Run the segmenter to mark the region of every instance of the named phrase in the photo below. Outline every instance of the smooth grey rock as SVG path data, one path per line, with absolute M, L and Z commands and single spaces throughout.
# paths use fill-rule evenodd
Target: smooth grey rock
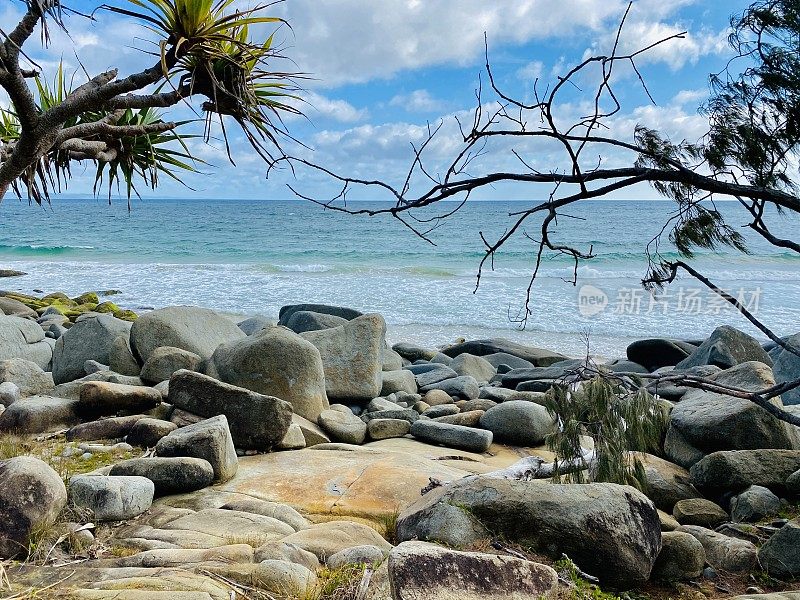
M 547 436 L 554 431 L 555 421 L 552 415 L 542 406 L 531 402 L 521 401 L 508 401 L 487 410 L 481 418 L 480 425 L 494 434 L 495 440 L 516 445 L 533 447 L 541 445 Z
M 755 485 L 751 486 L 731 500 L 731 517 L 734 522 L 753 522 L 777 515 L 781 509 L 781 501 L 775 494 L 765 487 Z
M 761 566 L 766 570 L 769 575 L 782 579 L 796 578 L 800 573 L 800 522 L 796 519 L 784 525 L 762 545 L 758 552 L 758 559 Z
M 0 462 L 0 558 L 11 558 L 27 552 L 29 540 L 33 529 L 54 523 L 67 501 L 67 492 L 61 477 L 48 465 L 41 460 L 30 456 L 17 456 Z
M 121 335 L 114 339 L 109 350 L 109 363 L 110 370 L 122 375 L 139 377 L 142 368 L 134 356 L 130 348 L 130 336 L 128 331 L 125 335 Z
M 293 544 L 287 543 L 280 541 L 271 541 L 255 549 L 254 560 L 259 563 L 266 560 L 281 560 L 301 565 L 312 571 L 316 571 L 320 566 L 320 562 L 316 555 L 301 548 Z
M 155 496 L 186 493 L 202 489 L 211 485 L 214 479 L 214 471 L 212 465 L 206 460 L 193 457 L 153 457 L 149 458 L 137 458 L 122 461 L 111 467 L 110 476 L 135 476 L 147 478 L 153 482 Z
M 485 382 L 490 380 L 496 373 L 496 369 L 493 365 L 483 358 L 466 353 L 464 353 L 455 357 L 449 365 L 459 376 L 470 376 L 479 382 Z
M 501 537 L 507 541 L 556 558 L 565 553 L 584 571 L 599 578 L 603 585 L 626 589 L 647 581 L 661 546 L 660 524 L 656 508 L 643 494 L 628 486 L 600 483 L 580 485 L 539 483 L 500 479 L 480 475 L 462 479 L 431 491 L 401 513 L 396 527 L 399 541 L 414 539 L 446 542 L 461 548 L 482 539 Z M 459 526 L 458 536 L 453 536 L 452 526 Z M 475 521 L 485 530 L 476 529 Z
M 401 419 L 373 419 L 367 424 L 367 428 L 369 436 L 372 440 L 379 440 L 393 438 L 402 437 L 410 432 L 411 425 L 408 421 Z
M 6 409 L 0 416 L 0 432 L 17 433 L 39 433 L 68 428 L 80 422 L 77 412 L 77 401 L 68 399 L 45 396 L 33 396 L 18 400 Z
M 20 301 L 13 298 L 0 297 L 0 314 L 11 316 L 15 316 L 28 319 L 33 318 L 35 319 L 38 315 L 35 310 L 32 309 Z
M 397 600 L 453 600 L 496 600 L 556 597 L 559 585 L 558 575 L 551 567 L 514 557 L 472 552 L 461 552 L 424 542 L 408 541 L 390 550 L 388 564 L 389 581 L 392 597 Z
M 419 413 L 412 409 L 405 409 L 400 408 L 392 410 L 390 409 L 367 412 L 363 413 L 360 417 L 364 422 L 368 423 L 372 420 L 377 419 L 402 419 L 412 423 L 419 419 Z
M 66 434 L 67 440 L 91 441 L 92 440 L 121 439 L 128 435 L 131 430 L 137 422 L 146 417 L 140 414 L 100 419 L 79 424 L 69 429 Z
M 109 314 L 83 315 L 65 334 L 58 338 L 53 353 L 52 371 L 54 382 L 59 384 L 75 380 L 85 376 L 84 366 L 87 360 L 94 360 L 103 364 L 110 364 L 110 353 L 112 345 L 118 336 L 127 337 L 131 329 L 131 322 L 118 319 Z
M 143 381 L 152 384 L 156 384 L 169 379 L 176 372 L 184 369 L 192 371 L 197 371 L 201 362 L 201 357 L 194 353 L 178 348 L 165 346 L 154 349 L 143 365 L 140 376 Z
M 788 493 L 794 496 L 800 496 L 800 469 L 791 474 L 786 480 L 785 486 Z
M 169 421 L 153 418 L 142 418 L 137 420 L 130 429 L 125 440 L 130 444 L 146 448 L 151 448 L 155 447 L 160 439 L 177 429 L 177 425 Z
M 712 528 L 728 520 L 729 514 L 715 503 L 703 498 L 680 499 L 673 507 L 673 515 L 678 522 L 682 525 L 697 525 Z
M 511 369 L 522 368 L 534 368 L 534 363 L 510 354 L 502 352 L 495 353 L 484 355 L 482 358 L 491 364 L 496 370 L 500 365 L 505 365 Z
M 348 323 L 347 319 L 334 315 L 309 311 L 295 311 L 286 321 L 285 326 L 299 334 L 304 332 L 321 330 L 333 328 Z
M 417 420 L 411 425 L 410 433 L 415 437 L 425 442 L 442 445 L 452 448 L 481 453 L 487 451 L 492 442 L 492 432 L 483 430 L 427 420 Z
M 677 531 L 688 533 L 694 537 L 702 544 L 706 554 L 706 562 L 716 569 L 733 573 L 740 572 L 750 572 L 756 565 L 758 560 L 756 546 L 750 542 L 727 536 L 700 526 L 692 525 L 681 525 Z
M 366 423 L 356 416 L 347 408 L 347 412 L 330 409 L 321 412 L 318 418 L 318 424 L 328 435 L 332 441 L 358 445 L 363 444 L 365 440 L 367 429 Z
M 156 447 L 157 455 L 166 457 L 185 456 L 200 458 L 208 461 L 214 469 L 215 480 L 222 482 L 230 480 L 235 474 L 238 468 L 238 460 L 226 417 L 220 415 L 203 421 L 177 429 L 160 440 Z
M 433 367 L 422 372 L 416 372 L 413 370 L 418 387 L 423 388 L 458 376 L 458 374 L 452 369 L 445 365 L 434 365 Z
M 500 338 L 493 339 L 473 340 L 451 346 L 442 351 L 447 355 L 453 357 L 463 353 L 468 353 L 478 356 L 484 356 L 488 354 L 503 353 L 510 354 L 531 362 L 536 366 L 546 366 L 568 358 L 558 353 L 543 349 L 526 346 Z
M 279 312 L 279 325 L 286 326 L 292 315 L 300 311 L 307 311 L 336 316 L 343 318 L 347 320 L 352 320 L 364 314 L 351 308 L 323 304 L 303 303 L 301 304 L 287 305 L 282 307 Z
M 693 390 L 686 393 L 670 414 L 670 428 L 676 428 L 689 444 L 707 454 L 719 450 L 739 450 L 765 448 L 777 448 L 790 449 L 798 447 L 798 432 L 796 428 L 777 419 L 749 400 L 716 393 Z M 774 379 L 770 368 L 761 362 L 744 362 L 710 377 L 711 381 L 743 389 L 756 391 L 774 385 Z M 781 407 L 780 399 L 776 398 L 772 402 Z
M 4 408 L 12 404 L 20 399 L 22 395 L 18 386 L 11 382 L 7 381 L 0 384 L 0 405 Z
M 436 350 L 423 348 L 409 343 L 396 343 L 391 348 L 403 358 L 411 362 L 418 360 L 431 360 L 436 354 Z
M 700 365 L 716 365 L 723 369 L 727 369 L 746 362 L 757 361 L 771 367 L 773 363 L 770 357 L 757 340 L 746 334 L 730 326 L 720 326 L 691 354 L 676 365 L 676 369 L 685 369 Z
M 433 406 L 421 413 L 426 417 L 433 419 L 444 416 L 458 414 L 461 410 L 454 404 L 442 404 L 444 405 Z
M 326 391 L 325 374 L 319 350 L 310 342 L 287 328 L 277 327 L 263 330 L 236 342 L 220 346 L 214 353 L 212 361 L 221 381 L 269 396 L 274 396 L 290 403 L 295 413 L 314 422 L 322 411 L 329 407 Z
M 107 476 L 79 475 L 71 478 L 69 485 L 69 495 L 70 501 L 79 507 L 91 510 L 98 521 L 118 521 L 130 519 L 141 514 L 151 507 L 154 495 L 154 485 L 152 481 L 144 477 L 132 476 Z
M 701 460 L 690 469 L 690 475 L 695 486 L 702 491 L 715 494 L 730 490 L 737 492 L 754 485 L 766 487 L 779 494 L 785 493 L 785 482 L 792 473 L 800 468 L 800 451 L 792 450 L 759 449 L 759 450 L 725 451 L 712 453 Z
M 425 386 L 420 388 L 421 393 L 436 389 L 443 391 L 452 397 L 461 398 L 468 400 L 477 399 L 480 392 L 480 388 L 477 381 L 472 376 L 459 376 Z
M 691 580 L 700 577 L 706 562 L 705 551 L 702 544 L 693 536 L 683 531 L 662 532 L 662 548 L 653 568 L 652 579 L 659 581 L 674 581 Z
M 381 356 L 382 368 L 383 372 L 398 371 L 403 368 L 405 360 L 396 352 L 390 348 L 384 347 L 381 351 Z
M 662 338 L 649 338 L 635 341 L 627 347 L 626 354 L 628 359 L 643 366 L 651 371 L 666 366 L 673 366 L 685 359 L 697 349 L 697 347 L 682 341 Z
M 238 323 L 238 327 L 247 335 L 251 335 L 263 329 L 268 328 L 275 327 L 276 325 L 275 321 L 263 316 L 254 316 Z
M 388 371 L 382 371 L 382 383 L 380 393 L 381 396 L 386 396 L 401 391 L 413 394 L 417 392 L 417 386 L 415 377 L 410 371 L 403 369 Z
M 45 334 L 41 327 L 34 321 L 16 316 L 6 316 L 0 315 L 0 360 L 19 358 L 32 361 L 45 370 L 50 366 L 53 355 L 52 347 L 45 341 Z
M 42 395 L 52 391 L 55 386 L 52 374 L 44 371 L 39 365 L 31 361 L 19 358 L 14 358 L 0 361 L 0 383 L 7 382 L 14 383 L 19 389 L 22 396 Z
M 382 352 L 385 342 L 386 323 L 378 313 L 360 316 L 337 327 L 302 333 L 301 336 L 312 343 L 319 351 L 322 361 L 327 395 L 329 399 L 369 400 L 380 394 L 382 385 Z
M 136 386 L 100 381 L 90 381 L 81 385 L 77 410 L 80 415 L 93 417 L 117 414 L 121 412 L 138 413 L 152 409 L 160 405 L 162 398 L 161 393 L 151 387 Z
M 130 339 L 131 351 L 143 364 L 157 348 L 166 346 L 179 348 L 194 353 L 205 359 L 210 357 L 219 345 L 232 342 L 246 337 L 243 331 L 230 319 L 214 311 L 204 308 L 188 306 L 173 306 L 152 311 L 139 316 L 131 328 Z
M 222 382 L 206 375 L 186 370 L 179 370 L 170 378 L 169 393 L 169 402 L 176 407 L 203 417 L 226 415 L 234 443 L 238 448 L 264 450 L 280 443 L 286 434 L 292 419 L 292 405 L 283 400 Z
M 480 419 L 486 412 L 482 410 L 475 410 L 473 411 L 461 412 L 457 414 L 435 417 L 434 420 L 438 422 L 476 428 L 480 426 Z

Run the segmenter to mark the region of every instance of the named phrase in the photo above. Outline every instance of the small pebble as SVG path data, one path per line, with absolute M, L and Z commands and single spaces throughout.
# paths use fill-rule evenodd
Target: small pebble
M 87 460 L 93 457 L 93 454 L 90 452 L 86 452 L 81 455 L 81 457 L 82 459 Z

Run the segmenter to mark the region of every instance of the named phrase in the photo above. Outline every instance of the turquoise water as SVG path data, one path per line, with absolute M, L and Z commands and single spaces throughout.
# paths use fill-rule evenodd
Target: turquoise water
M 646 336 L 702 337 L 724 321 L 752 332 L 739 316 L 716 306 L 703 289 L 687 279 L 678 282 L 660 302 L 651 302 L 637 284 L 646 269 L 645 245 L 659 230 L 672 205 L 665 202 L 589 202 L 570 211 L 571 218 L 561 218 L 557 229 L 560 239 L 570 239 L 584 249 L 592 245 L 598 257 L 580 267 L 577 288 L 564 281 L 572 272 L 571 262 L 563 256 L 545 258 L 532 294 L 530 319 L 522 332 L 513 321 L 522 305 L 537 246 L 520 235 L 495 260 L 494 270 L 485 272 L 480 288 L 474 293 L 476 269 L 483 254 L 479 231 L 492 241 L 510 225 L 509 213 L 525 207 L 525 203 L 471 202 L 432 234 L 436 246 L 425 243 L 391 217 L 352 217 L 300 201 L 152 200 L 135 202 L 130 213 L 123 202 L 109 206 L 101 200 L 60 199 L 45 209 L 6 199 L 0 207 L 0 266 L 27 271 L 28 276 L 0 281 L 0 286 L 28 292 L 62 290 L 70 294 L 96 289 L 121 289 L 118 303 L 137 310 L 173 304 L 197 304 L 240 314 L 263 314 L 274 318 L 283 304 L 305 301 L 340 304 L 384 314 L 392 341 L 405 340 L 434 345 L 465 337 L 498 335 L 579 355 L 584 349 L 583 334 L 588 331 L 592 352 L 608 355 L 619 354 L 630 340 Z M 762 319 L 783 335 L 800 331 L 800 258 L 754 239 L 751 256 L 729 251 L 699 254 L 694 264 L 722 287 L 745 296 Z M 579 307 L 583 284 L 606 293 L 607 308 L 592 316 Z M 791 236 L 797 229 L 796 219 L 778 218 L 774 233 Z M 531 222 L 526 231 L 535 238 L 539 222 Z M 722 211 L 735 216 L 736 206 L 722 204 Z

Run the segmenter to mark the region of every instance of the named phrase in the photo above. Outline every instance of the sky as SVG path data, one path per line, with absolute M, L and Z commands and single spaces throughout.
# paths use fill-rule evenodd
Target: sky
M 430 145 L 429 167 L 434 173 L 458 152 L 460 137 L 455 117 L 470 120 L 480 76 L 485 90 L 484 33 L 488 42 L 489 57 L 498 86 L 517 97 L 530 101 L 536 79 L 541 89 L 588 55 L 609 52 L 627 3 L 621 0 L 285 0 L 266 11 L 292 24 L 277 31 L 275 39 L 294 63 L 288 67 L 310 75 L 302 82 L 305 118 L 288 117 L 284 126 L 301 145 L 286 139 L 284 151 L 302 156 L 341 174 L 400 183 L 413 159 L 412 143 L 421 144 L 430 125 L 443 124 L 435 144 Z M 687 36 L 662 45 L 642 56 L 637 64 L 656 104 L 651 103 L 631 69 L 621 69 L 614 83 L 622 108 L 609 125 L 611 133 L 629 141 L 637 123 L 659 129 L 675 140 L 697 141 L 706 131 L 707 121 L 697 110 L 709 94 L 708 75 L 723 68 L 731 54 L 726 40 L 730 14 L 743 10 L 748 3 L 735 0 L 634 0 L 619 45 L 629 52 L 684 30 Z M 175 197 L 286 199 L 294 197 L 287 184 L 322 201 L 338 193 L 338 186 L 327 177 L 302 169 L 294 173 L 284 169 L 271 172 L 232 125 L 227 129 L 235 166 L 231 164 L 217 135 L 206 144 L 201 138 L 189 141 L 194 154 L 209 164 L 198 166 L 202 173 L 182 177 L 189 188 L 166 180 L 156 191 L 139 186 L 142 198 Z M 49 74 L 62 59 L 79 84 L 84 76 L 80 64 L 92 75 L 117 66 L 122 76 L 150 66 L 154 59 L 143 51 L 152 35 L 131 19 L 99 11 L 93 21 L 74 16 L 67 19 L 69 37 L 54 29 L 48 48 L 35 36 L 24 50 Z M 544 170 L 563 168 L 562 156 L 550 148 L 504 144 L 489 151 L 474 168 L 478 170 L 521 168 L 510 150 L 515 150 Z M 590 76 L 566 94 L 558 113 L 567 119 L 582 113 L 593 94 Z M 481 190 L 474 198 L 488 200 L 531 200 L 544 192 L 530 186 L 504 186 Z M 94 167 L 77 165 L 67 193 L 91 195 Z M 23 3 L 5 1 L 0 8 L 0 28 L 8 32 L 21 14 Z M 72 0 L 63 4 L 89 14 L 102 3 L 93 0 Z M 642 186 L 616 198 L 657 198 L 656 193 Z M 168 121 L 194 117 L 190 109 L 181 106 L 164 116 Z M 353 194 L 352 199 L 389 200 L 371 190 Z M 602 156 L 606 164 L 624 164 L 628 156 Z M 482 103 L 489 109 L 495 99 L 486 93 Z M 264 37 L 272 32 L 260 28 L 252 34 Z M 109 0 L 113 4 L 129 7 L 128 0 Z

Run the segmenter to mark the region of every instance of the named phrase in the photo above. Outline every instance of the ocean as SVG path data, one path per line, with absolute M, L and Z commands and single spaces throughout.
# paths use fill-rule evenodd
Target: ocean
M 530 315 L 523 330 L 517 322 L 535 258 L 536 244 L 520 234 L 499 254 L 475 291 L 477 267 L 483 254 L 479 231 L 492 241 L 510 225 L 508 214 L 527 206 L 516 202 L 470 202 L 431 234 L 436 246 L 423 241 L 392 217 L 358 217 L 330 211 L 303 201 L 271 201 L 195 199 L 134 201 L 129 213 L 124 200 L 110 205 L 100 199 L 58 199 L 43 209 L 8 197 L 0 206 L 0 267 L 27 271 L 27 276 L 0 280 L 0 287 L 27 292 L 60 290 L 72 295 L 91 290 L 119 289 L 122 293 L 112 299 L 121 306 L 139 311 L 175 304 L 200 305 L 242 315 L 264 315 L 275 319 L 282 305 L 300 302 L 334 303 L 384 315 L 390 342 L 407 341 L 435 347 L 461 338 L 501 337 L 578 356 L 586 351 L 608 357 L 622 356 L 627 343 L 643 337 L 705 338 L 719 324 L 728 323 L 756 335 L 756 330 L 691 279 L 683 277 L 655 299 L 642 290 L 639 282 L 647 267 L 645 245 L 660 229 L 674 205 L 664 201 L 593 201 L 574 208 L 558 222 L 554 240 L 569 240 L 585 250 L 591 245 L 598 257 L 579 266 L 577 287 L 568 282 L 574 266 L 566 256 L 546 256 L 532 290 Z M 719 286 L 738 296 L 781 336 L 800 331 L 800 256 L 775 248 L 752 236 L 749 256 L 730 249 L 698 252 L 693 264 Z M 797 230 L 796 218 L 776 216 L 773 233 L 791 237 Z M 720 203 L 720 209 L 736 226 L 743 224 L 737 204 Z M 537 240 L 538 220 L 525 227 L 527 233 Z M 675 257 L 674 250 L 665 244 L 661 253 Z

